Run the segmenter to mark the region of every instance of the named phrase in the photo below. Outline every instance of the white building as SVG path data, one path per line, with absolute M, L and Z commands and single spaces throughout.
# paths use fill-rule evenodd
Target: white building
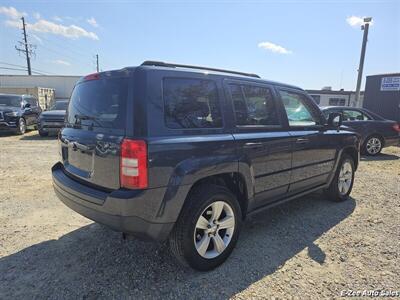
M 319 106 L 343 106 L 358 107 L 362 107 L 363 98 L 364 96 L 364 92 L 360 92 L 360 98 L 358 103 L 356 103 L 355 98 L 355 91 L 349 91 L 341 90 L 337 91 L 333 90 L 329 87 L 318 90 L 306 90 L 309 94 Z
M 55 100 L 69 99 L 72 92 L 74 86 L 81 76 L 42 75 L 0 75 L 0 87 L 7 88 L 32 88 L 43 87 L 53 89 L 55 94 Z

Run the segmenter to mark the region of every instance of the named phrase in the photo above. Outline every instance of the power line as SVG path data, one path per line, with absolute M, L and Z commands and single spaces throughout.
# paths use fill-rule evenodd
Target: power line
M 12 70 L 23 71 L 27 71 L 27 69 L 25 68 L 18 68 L 2 67 L 0 65 L 0 69 Z M 39 72 L 31 71 L 33 73 L 40 75 L 47 75 Z
M 11 66 L 23 68 L 26 70 L 26 67 L 21 65 L 7 63 L 5 62 L 1 62 L 0 60 L 0 64 Z M 56 75 L 56 74 L 51 72 L 40 70 L 41 69 L 32 68 L 32 70 L 40 72 L 47 73 L 51 75 Z M 48 75 L 46 74 L 40 74 L 43 75 Z

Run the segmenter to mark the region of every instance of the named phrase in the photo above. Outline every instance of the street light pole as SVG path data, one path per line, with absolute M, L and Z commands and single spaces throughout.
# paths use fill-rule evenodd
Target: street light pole
M 355 99 L 356 105 L 358 105 L 359 100 L 360 96 L 360 92 L 364 62 L 366 49 L 367 39 L 368 39 L 369 23 L 373 20 L 371 19 L 373 18 L 369 17 L 368 18 L 364 18 L 364 20 L 365 24 L 361 26 L 361 29 L 364 30 L 362 46 L 360 58 L 357 81 Z

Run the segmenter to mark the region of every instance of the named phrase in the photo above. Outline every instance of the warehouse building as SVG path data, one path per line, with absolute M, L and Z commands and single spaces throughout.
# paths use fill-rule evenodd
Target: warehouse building
M 309 94 L 319 106 L 343 106 L 358 107 L 362 107 L 364 92 L 361 92 L 359 100 L 357 104 L 355 97 L 355 91 L 346 91 L 342 89 L 334 91 L 331 87 L 325 87 L 320 90 L 306 90 Z
M 384 74 L 367 76 L 365 91 L 365 99 L 363 105 L 363 107 L 372 111 L 382 116 L 387 119 L 394 120 L 400 122 L 400 73 L 392 73 L 390 74 Z
M 42 75 L 0 75 L 0 93 L 31 94 L 38 98 L 42 109 L 45 109 L 49 107 L 56 101 L 69 99 L 73 89 L 80 76 Z

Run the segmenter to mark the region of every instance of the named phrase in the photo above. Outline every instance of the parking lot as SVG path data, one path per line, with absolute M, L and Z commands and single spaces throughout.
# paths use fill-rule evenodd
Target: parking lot
M 50 168 L 58 158 L 57 140 L 53 137 L 40 138 L 35 130 L 23 136 L 11 135 L 0 135 L 0 299 L 25 298 L 130 298 L 134 299 L 145 298 L 229 298 L 270 297 L 287 298 L 293 295 L 302 298 L 339 297 L 342 290 L 400 290 L 400 182 L 400 149 L 393 147 L 384 149 L 382 154 L 373 158 L 363 158 L 357 173 L 351 199 L 343 203 L 333 203 L 326 200 L 323 194 L 317 193 L 262 213 L 246 222 L 236 249 L 228 261 L 212 272 L 204 273 L 183 269 L 177 264 L 165 245 L 139 241 L 133 238 L 124 241 L 119 234 L 92 222 L 64 206 L 56 197 L 52 188 Z

